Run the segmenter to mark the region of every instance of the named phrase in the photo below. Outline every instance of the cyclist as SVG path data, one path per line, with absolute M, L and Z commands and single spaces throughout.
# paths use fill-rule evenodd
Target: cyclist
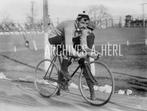
M 89 18 L 88 14 L 84 13 L 86 12 L 84 10 L 83 13 L 79 14 L 78 15 L 77 19 L 72 21 L 66 21 L 61 23 L 55 28 L 51 32 L 49 35 L 49 40 L 50 44 L 57 45 L 63 43 L 64 47 L 65 45 L 65 50 L 71 54 L 71 55 L 80 56 L 84 56 L 79 53 L 74 46 L 79 45 L 77 44 L 85 45 L 86 48 L 85 49 L 87 50 L 92 47 L 92 46 L 94 39 L 94 34 L 92 33 L 93 27 L 90 27 L 89 22 L 90 22 L 90 18 Z M 61 65 L 61 70 L 59 76 L 59 81 L 63 82 L 65 85 L 64 89 L 68 89 L 68 85 L 67 80 L 69 80 L 71 78 L 68 72 L 68 66 L 69 62 L 67 56 L 64 56 Z M 89 85 L 91 95 L 91 99 L 95 98 L 94 97 L 94 93 L 93 84 L 89 79 L 87 75 L 85 73 L 85 77 L 87 81 L 88 87 Z M 59 95 L 60 95 L 60 90 L 56 93 Z M 88 41 L 88 36 L 91 35 L 91 37 Z M 90 45 L 86 44 L 88 43 L 87 41 L 91 42 L 89 43 Z M 64 78 L 64 76 L 67 79 L 66 81 Z M 67 48 L 66 46 L 72 46 Z M 74 54 L 75 51 L 77 55 Z M 80 48 L 82 48 L 81 46 Z M 89 46 L 91 47 L 88 47 Z

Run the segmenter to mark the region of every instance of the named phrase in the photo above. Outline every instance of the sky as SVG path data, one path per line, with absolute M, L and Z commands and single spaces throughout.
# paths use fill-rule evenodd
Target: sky
M 147 3 L 147 0 L 48 0 L 49 10 L 50 17 L 52 20 L 53 21 L 57 21 L 57 19 L 60 21 L 62 21 L 66 19 L 74 19 L 78 13 L 79 13 L 88 8 L 89 6 L 94 5 L 102 5 L 106 7 L 111 15 L 115 17 L 124 16 L 127 14 L 136 15 L 141 15 L 142 13 L 142 8 L 141 4 L 143 3 Z M 31 1 L 35 2 L 34 3 L 35 13 L 37 19 L 42 18 L 42 12 L 43 0 L 0 0 L 0 20 L 2 20 L 5 18 L 9 18 L 15 21 L 16 22 L 22 22 L 26 20 L 26 16 L 30 15 L 31 11 Z M 147 13 L 147 5 L 145 5 L 145 13 Z

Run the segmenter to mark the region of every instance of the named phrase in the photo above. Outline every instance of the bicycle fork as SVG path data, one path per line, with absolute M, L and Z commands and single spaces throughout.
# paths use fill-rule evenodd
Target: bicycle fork
M 88 63 L 86 63 L 84 58 L 83 58 L 79 60 L 79 63 L 82 70 L 83 68 L 83 75 L 85 76 L 86 80 L 90 80 L 88 81 L 92 82 L 92 84 L 97 84 L 97 82 L 94 77 L 91 71 L 90 67 Z

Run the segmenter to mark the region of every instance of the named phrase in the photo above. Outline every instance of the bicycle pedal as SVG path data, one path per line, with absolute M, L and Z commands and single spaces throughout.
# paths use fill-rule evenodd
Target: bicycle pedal
M 63 91 L 68 91 L 69 90 L 68 85 L 62 84 L 60 87 L 60 89 L 65 90 Z
M 64 86 L 60 88 L 65 91 L 69 91 L 69 88 Z

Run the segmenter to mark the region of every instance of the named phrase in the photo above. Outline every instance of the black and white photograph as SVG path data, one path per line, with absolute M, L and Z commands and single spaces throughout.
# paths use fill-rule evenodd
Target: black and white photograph
M 0 111 L 147 111 L 147 0 L 1 0 L 0 3 Z

